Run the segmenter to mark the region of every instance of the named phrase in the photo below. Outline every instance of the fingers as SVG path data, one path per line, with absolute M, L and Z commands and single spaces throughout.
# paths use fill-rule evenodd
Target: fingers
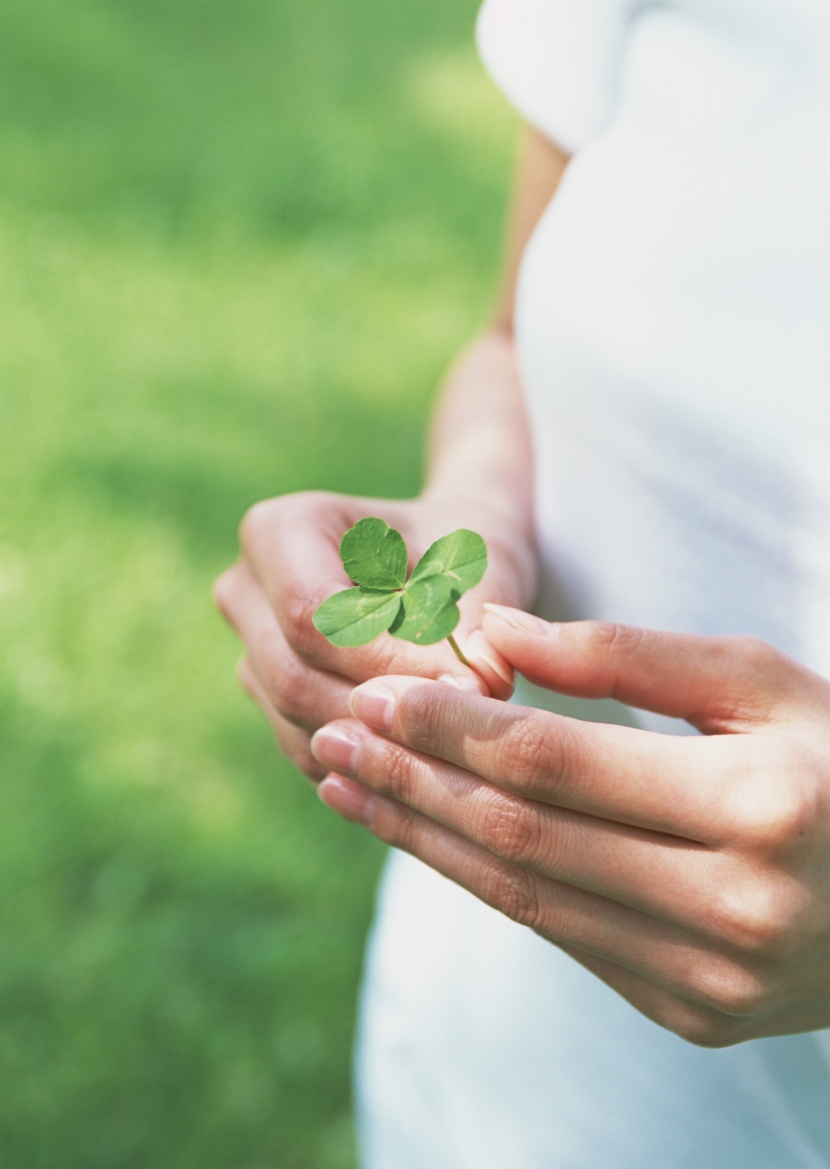
M 480 690 L 497 699 L 505 700 L 510 698 L 514 689 L 515 677 L 513 668 L 491 644 L 480 629 L 465 632 L 470 624 L 462 614 L 462 620 L 454 635 L 455 639 L 474 671 L 485 684 Z M 447 675 L 438 675 L 445 680 Z M 395 666 L 395 673 L 399 672 Z
M 349 586 L 339 555 L 339 539 L 352 522 L 342 511 L 338 497 L 306 493 L 258 503 L 248 511 L 239 530 L 244 564 L 252 578 L 258 583 L 288 642 L 301 657 L 313 663 L 333 648 L 313 626 L 311 618 L 318 605 L 334 592 Z
M 386 732 L 394 741 L 477 774 L 503 789 L 546 804 L 711 845 L 719 845 L 725 828 L 717 809 L 734 805 L 734 789 L 746 766 L 746 755 L 735 749 L 735 736 L 713 739 L 658 735 L 626 727 L 589 723 L 515 705 L 508 706 L 420 679 L 389 677 L 357 687 L 351 698 L 352 713 L 369 727 Z
M 330 773 L 317 789 L 322 801 L 347 818 L 363 823 L 380 839 L 415 856 L 515 922 L 528 927 L 555 944 L 579 950 L 654 984 L 663 992 L 718 1015 L 741 1016 L 751 1003 L 757 980 L 730 957 L 712 954 L 688 940 L 677 929 L 602 897 L 545 878 L 492 856 L 485 849 L 386 797 L 375 795 L 346 777 Z
M 827 702 L 828 687 L 820 678 L 758 639 L 740 636 L 708 637 L 649 630 L 602 622 L 549 623 L 516 610 L 488 605 L 483 627 L 490 642 L 522 673 L 532 681 L 551 689 L 588 698 L 614 698 L 629 705 L 683 719 L 706 733 L 754 729 L 786 719 Z
M 271 704 L 269 698 L 259 682 L 247 659 L 243 659 L 238 669 L 239 682 L 252 699 L 261 709 L 272 726 L 277 743 L 282 752 L 296 764 L 312 781 L 317 782 L 325 776 L 326 769 L 320 766 L 310 750 L 311 735 L 281 717 Z
M 674 996 L 655 983 L 625 968 L 586 952 L 567 946 L 559 947 L 622 996 L 644 1015 L 659 1025 L 695 1045 L 716 1048 L 734 1044 L 755 1035 L 756 1031 L 749 1032 L 745 1020 L 733 1014 L 693 1003 L 687 999 Z
M 676 837 L 660 835 L 527 800 L 485 782 L 469 772 L 411 750 L 371 732 L 354 720 L 330 724 L 316 733 L 310 749 L 322 764 L 437 822 L 503 860 L 548 878 L 590 891 L 660 919 L 709 936 L 713 933 L 712 904 L 720 888 L 738 883 L 732 858 Z
M 246 675 L 253 674 L 257 681 L 258 690 L 265 698 L 269 707 L 284 720 L 311 732 L 330 720 L 347 715 L 351 685 L 344 679 L 308 666 L 289 647 L 261 588 L 243 564 L 228 571 L 217 583 L 216 596 L 223 614 L 245 643 L 248 651 Z

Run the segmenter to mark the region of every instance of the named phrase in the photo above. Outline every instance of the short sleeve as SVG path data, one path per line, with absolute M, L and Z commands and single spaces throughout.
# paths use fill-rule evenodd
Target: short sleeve
M 478 17 L 477 38 L 480 55 L 492 78 L 522 115 L 552 140 L 572 153 L 601 131 L 613 112 L 621 69 L 626 33 L 634 9 L 642 5 L 642 0 L 485 0 Z

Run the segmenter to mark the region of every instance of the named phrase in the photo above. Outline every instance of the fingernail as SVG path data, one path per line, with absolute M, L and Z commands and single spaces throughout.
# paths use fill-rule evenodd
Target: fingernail
M 323 803 L 346 819 L 370 827 L 372 816 L 373 796 L 371 792 L 357 784 L 335 775 L 328 775 L 317 787 L 317 795 Z
M 356 769 L 360 743 L 358 736 L 341 726 L 325 726 L 317 731 L 312 738 L 310 746 L 314 758 L 325 766 L 350 773 Z
M 522 632 L 538 635 L 549 635 L 552 627 L 549 623 L 534 615 L 515 609 L 484 602 L 483 607 L 489 616 L 505 623 L 512 629 Z
M 390 730 L 393 722 L 396 698 L 392 691 L 387 687 L 375 682 L 368 682 L 356 688 L 350 698 L 350 707 L 354 716 L 372 728 L 383 730 Z
M 484 694 L 484 684 L 471 678 L 464 678 L 449 674 L 443 674 L 438 679 L 439 682 L 464 692 L 476 694 L 480 696 Z
M 473 665 L 477 659 L 492 670 L 506 685 L 512 686 L 514 681 L 512 669 L 492 647 L 484 634 L 477 630 L 472 633 L 464 642 L 464 652 Z

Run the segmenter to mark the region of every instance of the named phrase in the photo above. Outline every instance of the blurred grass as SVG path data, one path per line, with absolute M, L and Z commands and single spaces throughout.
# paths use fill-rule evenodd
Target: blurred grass
M 235 526 L 246 507 L 260 497 L 308 487 L 402 495 L 417 489 L 424 414 L 441 367 L 482 318 L 491 296 L 513 122 L 476 65 L 470 36 L 475 4 L 365 0 L 74 0 L 5 0 L 0 17 L 0 887 L 0 1164 L 6 1169 L 342 1169 L 353 1165 L 348 1077 L 353 1005 L 380 849 L 327 814 L 274 750 L 267 729 L 238 693 L 232 674 L 238 647 L 211 610 L 209 582 L 235 555 Z

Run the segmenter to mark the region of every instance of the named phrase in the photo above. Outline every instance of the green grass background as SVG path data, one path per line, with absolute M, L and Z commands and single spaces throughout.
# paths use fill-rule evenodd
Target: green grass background
M 0 8 L 0 1057 L 0 1163 L 4 1169 L 341 1169 L 354 1165 L 348 1075 L 354 999 L 381 849 L 325 811 L 273 748 L 268 729 L 238 691 L 232 674 L 238 648 L 210 606 L 210 581 L 234 556 L 237 519 L 256 498 L 309 487 L 405 496 L 417 488 L 424 417 L 441 367 L 484 317 L 492 292 L 514 122 L 476 64 L 471 35 L 474 1 L 416 0 L 6 0 Z

